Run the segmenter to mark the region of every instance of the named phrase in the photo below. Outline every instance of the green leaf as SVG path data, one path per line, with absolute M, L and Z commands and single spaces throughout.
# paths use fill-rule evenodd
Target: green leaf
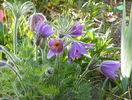
M 122 86 L 123 92 L 126 92 L 128 88 L 128 87 L 131 83 L 130 77 L 131 79 L 132 65 L 132 60 L 131 62 L 132 58 L 132 52 L 131 54 L 132 48 L 132 33 L 131 35 L 132 31 L 132 8 L 131 6 L 130 19 L 128 27 L 128 30 L 126 30 L 126 11 L 125 4 L 126 4 L 125 0 L 124 0 L 124 4 L 123 17 L 122 26 L 121 41 L 121 74 Z
M 123 10 L 124 6 L 122 5 L 120 5 L 115 8 L 120 11 Z

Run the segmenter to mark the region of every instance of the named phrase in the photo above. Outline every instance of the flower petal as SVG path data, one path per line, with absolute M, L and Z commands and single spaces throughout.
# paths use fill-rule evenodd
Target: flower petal
M 36 14 L 32 14 L 29 18 L 27 23 L 29 27 L 30 30 L 32 31 L 36 31 L 36 25 L 37 25 L 39 21 L 43 23 L 43 22 L 47 21 L 46 20 L 45 16 L 41 13 L 34 13 Z M 41 26 L 41 25 L 40 24 L 40 26 Z M 37 31 L 38 31 L 38 30 L 37 29 Z
M 75 60 L 76 47 L 73 45 L 69 48 L 68 53 L 68 57 L 71 58 L 73 59 L 71 60 Z
M 49 40 L 48 42 L 48 46 L 50 47 L 54 46 L 53 45 L 54 40 Z
M 92 49 L 94 48 L 90 47 L 96 45 L 91 43 L 90 44 L 81 42 L 79 42 L 83 45 L 88 47 L 87 48 Z
M 80 52 L 82 54 L 87 54 L 87 52 L 83 45 L 82 44 L 78 42 L 74 42 L 74 44 L 76 48 L 76 51 L 77 49 L 79 53 Z
M 82 25 L 78 22 L 74 25 L 73 26 L 71 30 L 71 35 L 81 35 L 82 33 L 83 28 L 84 30 L 84 26 Z
M 116 79 L 114 78 L 119 76 L 114 73 L 119 69 L 120 65 L 119 61 L 105 61 L 101 63 L 103 64 L 100 65 L 100 69 L 102 73 L 106 76 L 110 78 L 114 79 Z
M 102 69 L 103 74 L 108 77 L 114 79 L 117 77 L 119 76 L 117 75 L 111 71 L 107 70 L 103 71 Z
M 47 56 L 47 59 L 50 59 L 53 55 L 54 57 L 54 52 L 50 49 Z
M 112 61 L 108 60 L 110 61 L 105 61 L 100 65 L 105 69 L 107 69 L 115 72 L 116 71 L 118 70 L 120 66 L 120 62 L 118 61 Z

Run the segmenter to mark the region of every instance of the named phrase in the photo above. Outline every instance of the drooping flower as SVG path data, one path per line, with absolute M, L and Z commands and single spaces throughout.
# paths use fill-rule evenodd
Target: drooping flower
M 88 47 L 90 49 L 94 49 L 90 46 L 94 46 L 94 44 L 89 44 L 81 42 L 72 42 L 71 46 L 68 51 L 68 62 L 70 63 L 72 58 L 72 60 L 75 60 L 75 56 L 76 57 L 80 58 L 80 54 L 87 54 L 87 51 L 84 46 Z
M 49 52 L 48 53 L 47 58 L 49 59 L 56 54 L 61 54 L 64 48 L 64 43 L 59 39 L 56 38 L 52 40 L 49 40 L 48 45 L 50 48 Z
M 4 17 L 4 15 L 3 10 L 0 10 L 0 22 L 2 22 Z
M 37 13 L 33 14 L 30 16 L 27 24 L 28 24 L 30 30 L 33 32 L 35 31 L 37 23 L 40 21 L 45 22 L 46 20 L 45 16 L 41 13 Z
M 114 79 L 119 76 L 115 73 L 119 68 L 120 66 L 120 62 L 118 61 L 111 61 L 110 60 L 102 62 L 101 66 L 100 64 L 100 69 L 103 74 L 108 77 Z
M 36 26 L 36 33 L 40 34 L 43 38 L 47 38 L 48 37 L 54 33 L 52 30 L 52 26 L 51 26 L 47 24 L 42 23 L 44 22 L 39 21 Z
M 78 22 L 72 26 L 70 35 L 78 36 L 83 34 L 82 31 L 84 28 L 84 26 L 82 25 Z

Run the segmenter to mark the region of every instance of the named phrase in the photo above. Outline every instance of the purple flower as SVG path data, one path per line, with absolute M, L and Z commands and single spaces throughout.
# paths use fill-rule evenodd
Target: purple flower
M 54 40 L 49 40 L 48 47 L 49 45 L 50 49 L 48 53 L 47 58 L 49 59 L 56 54 L 61 54 L 64 48 L 64 46 L 63 42 L 59 39 L 52 39 Z
M 52 26 L 51 26 L 47 24 L 42 23 L 44 22 L 39 21 L 36 26 L 36 33 L 40 34 L 43 38 L 47 38 L 48 37 L 54 33 L 52 30 Z
M 77 36 L 82 35 L 82 31 L 84 28 L 85 27 L 78 22 L 72 26 L 70 35 L 74 35 Z
M 80 58 L 80 54 L 87 54 L 87 51 L 84 46 L 88 47 L 90 49 L 94 49 L 90 46 L 94 46 L 94 44 L 89 44 L 81 42 L 72 42 L 71 46 L 68 51 L 68 62 L 70 63 L 72 58 L 72 60 L 75 60 L 75 56 L 79 58 Z
M 100 69 L 103 74 L 108 77 L 114 79 L 117 77 L 118 77 L 118 75 L 114 73 L 119 69 L 120 65 L 120 62 L 118 61 L 105 61 L 101 63 L 103 64 L 100 65 Z
M 37 23 L 40 21 L 45 22 L 46 20 L 45 16 L 41 13 L 36 13 L 30 16 L 27 24 L 28 24 L 30 30 L 33 32 L 35 31 Z

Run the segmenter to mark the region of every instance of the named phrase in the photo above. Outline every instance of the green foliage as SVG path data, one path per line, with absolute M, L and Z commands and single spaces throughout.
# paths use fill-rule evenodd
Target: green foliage
M 42 60 L 42 56 L 40 48 L 38 48 L 38 52 L 37 56 L 38 58 L 37 60 L 35 55 L 36 49 L 33 43 L 33 33 L 28 30 L 27 23 L 27 14 L 26 14 L 20 18 L 17 35 L 18 40 L 17 42 L 18 54 L 16 55 L 12 54 L 12 36 L 14 24 L 13 18 L 11 12 L 7 11 L 8 13 L 6 19 L 9 24 L 12 20 L 12 24 L 8 27 L 3 25 L 0 26 L 0 44 L 4 45 L 8 52 L 9 51 L 11 56 L 13 57 L 14 61 L 12 61 L 6 54 L 1 53 L 0 59 L 4 59 L 16 69 L 18 74 L 21 76 L 21 81 L 18 77 L 17 74 L 13 72 L 10 68 L 6 68 L 0 69 L 0 98 L 5 98 L 15 100 L 15 99 L 22 100 L 86 100 L 101 99 L 106 97 L 106 100 L 113 100 L 113 95 L 119 92 L 121 88 L 120 81 L 111 82 L 111 80 L 104 80 L 100 73 L 96 71 L 88 73 L 82 80 L 78 86 L 76 83 L 78 79 L 83 72 L 86 68 L 89 63 L 94 57 L 98 58 L 95 65 L 91 66 L 90 70 L 98 66 L 102 61 L 107 60 L 113 60 L 117 59 L 118 52 L 116 51 L 121 48 L 115 47 L 111 44 L 112 38 L 110 37 L 111 33 L 111 29 L 108 23 L 104 23 L 103 18 L 101 21 L 105 27 L 103 30 L 104 27 L 96 26 L 98 24 L 92 20 L 95 18 L 100 18 L 102 13 L 98 11 L 100 10 L 107 11 L 111 11 L 111 8 L 107 5 L 101 2 L 97 3 L 93 0 L 90 0 L 86 3 L 85 0 L 48 0 L 50 1 L 44 0 L 32 0 L 37 8 L 36 11 L 41 11 L 45 10 L 43 6 L 53 7 L 52 6 L 61 12 L 71 15 L 72 9 L 75 14 L 73 14 L 75 18 L 74 20 L 79 20 L 85 26 L 84 33 L 81 37 L 75 38 L 76 41 L 81 41 L 87 43 L 95 43 L 94 49 L 88 50 L 88 55 L 81 55 L 81 58 L 77 58 L 73 63 L 67 63 L 67 50 L 64 51 L 62 55 L 61 54 L 57 66 L 56 61 L 57 63 L 56 56 L 49 60 L 47 59 L 48 47 L 45 49 L 44 60 Z M 53 73 L 46 74 L 49 67 L 54 69 Z M 16 0 L 8 0 L 13 3 L 18 1 Z M 52 24 L 56 23 L 56 19 L 52 19 L 54 20 Z M 83 15 L 81 18 L 78 14 Z M 24 2 L 28 0 L 20 0 Z M 49 15 L 49 13 L 45 13 L 45 15 Z M 63 32 L 63 27 L 67 28 L 63 25 L 62 30 Z M 117 9 L 121 9 L 119 6 Z M 116 82 L 117 86 L 114 86 Z M 71 24 L 73 20 L 69 23 Z
M 132 31 L 132 28 L 131 30 L 132 24 L 132 8 L 131 6 L 130 19 L 129 24 L 130 25 L 126 26 L 126 5 L 125 7 L 126 3 L 125 0 L 124 0 L 124 4 L 123 15 L 122 27 L 121 40 L 122 38 L 121 43 L 121 74 L 122 86 L 123 92 L 127 91 L 127 90 L 131 83 L 131 79 L 132 67 L 132 61 L 131 63 L 132 56 L 131 52 L 132 48 L 132 38 L 131 40 L 132 34 L 131 35 Z

